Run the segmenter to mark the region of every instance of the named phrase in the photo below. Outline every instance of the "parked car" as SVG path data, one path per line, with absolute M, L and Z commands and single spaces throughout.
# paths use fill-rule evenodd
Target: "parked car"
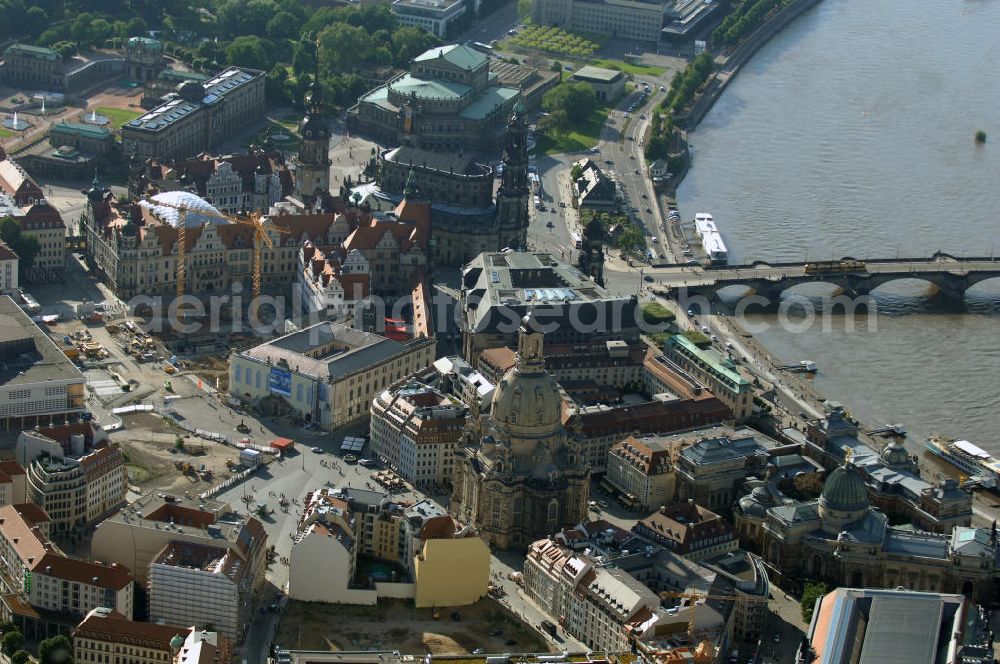
M 344 461 L 349 464 L 357 463 L 358 459 L 355 455 L 351 454 L 348 454 L 344 456 Z
M 363 466 L 367 467 L 375 465 L 375 461 L 371 459 L 363 458 L 359 459 L 358 463 Z

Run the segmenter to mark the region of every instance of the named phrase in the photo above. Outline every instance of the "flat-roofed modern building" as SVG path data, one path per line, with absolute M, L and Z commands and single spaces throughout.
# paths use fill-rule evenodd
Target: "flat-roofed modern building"
M 574 82 L 588 83 L 595 91 L 598 101 L 614 102 L 625 93 L 625 74 L 621 71 L 592 66 L 585 66 L 571 74 L 569 81 Z
M 796 655 L 795 664 L 992 664 L 993 660 L 992 636 L 985 612 L 962 595 L 883 589 L 838 588 L 817 600 L 807 635 Z
M 532 17 L 535 23 L 560 27 L 571 31 L 590 32 L 620 39 L 658 42 L 662 39 L 674 43 L 690 40 L 707 30 L 710 24 L 706 21 L 716 10 L 718 3 L 701 0 L 534 0 Z
M 167 160 L 188 158 L 213 147 L 222 141 L 237 135 L 258 120 L 264 112 L 264 73 L 256 70 L 232 67 L 204 82 L 188 80 L 178 85 L 177 96 L 122 127 L 123 155 L 129 158 L 134 154 L 139 160 L 152 159 Z
M 488 57 L 466 45 L 452 44 L 431 49 L 416 57 L 411 63 L 409 72 L 362 96 L 349 113 L 348 122 L 358 129 L 389 145 L 417 147 L 438 152 L 457 152 L 477 149 L 490 150 L 501 146 L 506 132 L 506 124 L 521 93 L 516 89 L 498 85 L 490 71 Z
M 521 319 L 531 310 L 545 331 L 547 344 L 592 343 L 609 340 L 637 341 L 639 337 L 638 304 L 636 297 L 613 296 L 573 266 L 546 252 L 509 252 L 481 253 L 467 265 L 463 272 L 460 301 L 464 356 L 472 366 L 477 366 L 480 353 L 485 349 L 516 345 Z
M 294 412 L 301 418 L 327 428 L 342 426 L 367 416 L 373 397 L 384 389 L 430 365 L 435 357 L 435 337 L 413 339 L 401 342 L 335 322 L 323 322 L 286 335 L 231 356 L 229 391 L 234 397 L 275 411 Z
M 51 339 L 7 296 L 0 296 L 0 388 L 0 424 L 5 428 L 17 427 L 22 430 L 36 424 L 50 424 L 55 420 L 77 415 L 85 410 L 85 380 L 83 374 L 59 349 Z
M 391 11 L 403 25 L 418 27 L 442 39 L 449 36 L 448 26 L 467 12 L 466 0 L 394 0 L 391 5 Z

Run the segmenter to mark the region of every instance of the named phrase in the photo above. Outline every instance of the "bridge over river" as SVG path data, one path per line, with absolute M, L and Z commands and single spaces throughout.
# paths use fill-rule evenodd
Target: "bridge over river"
M 689 298 L 699 296 L 710 299 L 726 287 L 741 286 L 776 303 L 784 291 L 803 284 L 821 283 L 830 284 L 850 296 L 862 296 L 889 282 L 906 279 L 927 281 L 935 295 L 961 301 L 968 289 L 983 281 L 1000 277 L 1000 257 L 956 257 L 940 252 L 928 258 L 903 258 L 858 260 L 853 258 L 843 258 L 844 263 L 858 264 L 850 270 L 814 268 L 807 272 L 807 265 L 817 265 L 805 262 L 785 263 L 755 262 L 751 264 L 716 266 L 706 268 L 684 265 L 654 266 L 643 271 L 660 285 L 653 290 L 666 294 Z

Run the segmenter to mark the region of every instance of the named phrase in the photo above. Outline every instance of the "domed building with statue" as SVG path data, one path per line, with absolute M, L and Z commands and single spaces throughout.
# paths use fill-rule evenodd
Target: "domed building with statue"
M 859 469 L 849 462 L 830 472 L 818 500 L 799 502 L 790 499 L 776 500 L 761 486 L 739 501 L 735 509 L 737 523 L 743 518 L 763 518 L 758 547 L 769 565 L 772 574 L 796 579 L 819 580 L 854 587 L 899 587 L 921 591 L 966 594 L 979 601 L 994 595 L 997 572 L 1000 568 L 1000 551 L 995 530 L 958 526 L 943 534 L 919 531 L 911 526 L 893 527 L 884 513 L 869 502 L 869 492 Z M 887 448 L 882 455 L 886 462 L 903 462 L 897 448 Z
M 586 516 L 590 474 L 578 437 L 564 427 L 561 420 L 562 400 L 560 388 L 553 376 L 546 372 L 543 357 L 543 338 L 530 314 L 523 319 L 519 334 L 516 364 L 496 386 L 489 414 L 472 418 L 455 454 L 455 470 L 450 511 L 457 517 L 473 524 L 483 539 L 501 549 L 522 546 L 584 520 Z

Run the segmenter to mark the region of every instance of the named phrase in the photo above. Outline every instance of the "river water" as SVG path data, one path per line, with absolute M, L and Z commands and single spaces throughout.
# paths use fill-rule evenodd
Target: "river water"
M 685 220 L 702 210 L 712 213 L 729 246 L 732 261 L 928 256 L 941 249 L 960 256 L 1000 253 L 1000 1 L 927 0 L 824 0 L 757 52 L 691 137 L 695 160 L 677 195 Z M 844 318 L 833 318 L 827 331 L 817 324 L 798 334 L 781 328 L 776 316 L 758 316 L 755 320 L 772 326 L 756 336 L 780 360 L 813 359 L 821 366 L 814 385 L 821 393 L 844 404 L 866 424 L 905 423 L 911 434 L 907 445 L 916 451 L 931 432 L 968 438 L 1000 457 L 1000 279 L 970 289 L 964 305 L 926 299 L 920 282 L 897 282 L 876 290 L 875 331 L 862 324 L 849 331 Z M 980 128 L 990 135 L 986 145 L 975 145 L 973 136 Z

